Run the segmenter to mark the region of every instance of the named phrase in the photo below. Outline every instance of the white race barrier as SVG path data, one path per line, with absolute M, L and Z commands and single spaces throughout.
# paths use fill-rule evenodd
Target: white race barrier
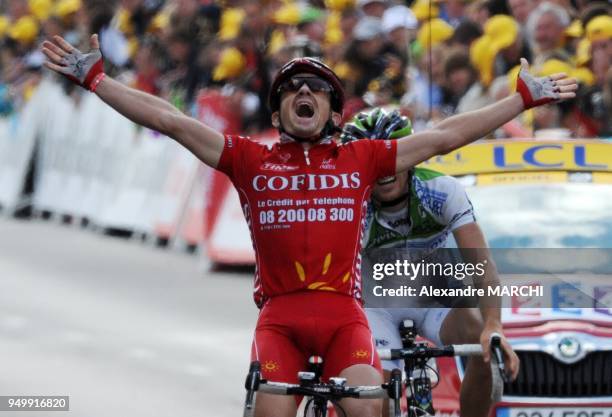
M 205 193 L 201 189 L 207 172 L 196 158 L 175 142 L 155 132 L 140 128 L 105 104 L 93 94 L 81 94 L 77 100 L 66 95 L 57 83 L 45 79 L 21 112 L 7 119 L 0 119 L 0 204 L 10 212 L 19 206 L 26 175 L 35 147 L 38 146 L 35 185 L 31 203 L 35 210 L 88 219 L 99 227 L 125 230 L 192 245 L 200 244 L 203 238 L 203 214 Z
M 46 80 L 38 89 L 45 94 L 39 97 L 45 103 L 52 102 L 53 106 L 46 106 L 44 118 L 41 123 L 42 127 L 38 142 L 39 148 L 37 163 L 37 175 L 32 203 L 37 210 L 59 213 L 69 213 L 70 211 L 64 209 L 64 203 L 66 186 L 69 181 L 69 172 L 66 161 L 75 158 L 75 150 L 72 144 L 75 131 L 76 109 L 73 101 L 66 97 L 59 86 Z M 39 96 L 35 96 L 32 101 L 36 100 Z
M 225 264 L 255 264 L 255 254 L 253 248 L 247 223 L 246 223 L 239 199 L 238 191 L 231 185 L 221 203 L 218 216 L 214 220 L 210 237 L 206 247 L 208 257 L 215 262 Z
M 52 87 L 47 84 L 43 83 L 20 113 L 12 115 L 9 119 L 3 119 L 0 123 L 0 205 L 9 213 L 19 208 L 24 183 L 32 157 L 37 135 L 41 134 L 47 94 Z
M 203 242 L 203 235 L 205 228 L 205 203 L 207 196 L 206 190 L 210 182 L 210 179 L 214 172 L 213 168 L 200 164 L 195 176 L 195 180 L 192 184 L 186 207 L 184 209 L 180 222 L 177 227 L 176 239 L 172 242 L 174 246 L 181 247 L 181 245 L 196 246 Z
M 109 183 L 104 203 L 100 205 L 93 221 L 103 227 L 110 228 L 125 229 L 147 234 L 152 233 L 151 218 L 151 208 L 147 206 L 152 182 L 157 180 L 154 172 L 163 152 L 164 146 L 162 141 L 149 137 L 148 133 L 144 131 L 130 138 L 125 138 L 124 143 L 128 143 L 130 147 L 117 157 L 122 163 L 112 163 L 116 170 L 114 183 Z

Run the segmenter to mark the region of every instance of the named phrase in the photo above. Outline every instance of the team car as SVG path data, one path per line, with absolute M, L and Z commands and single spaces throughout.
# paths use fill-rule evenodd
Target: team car
M 493 141 L 477 143 L 459 151 L 426 162 L 425 166 L 457 177 L 462 181 L 473 204 L 477 218 L 494 253 L 497 248 L 523 248 L 523 255 L 534 258 L 554 273 L 561 257 L 574 256 L 571 262 L 580 263 L 577 270 L 596 278 L 595 282 L 582 278 L 581 273 L 571 275 L 572 282 L 562 281 L 551 289 L 549 298 L 516 295 L 504 299 L 502 316 L 505 333 L 521 360 L 519 376 L 515 381 L 505 384 L 503 399 L 493 408 L 492 417 L 612 417 L 612 277 L 611 273 L 612 257 L 612 142 L 589 140 L 555 141 Z M 433 393 L 437 416 L 459 416 L 459 390 L 464 368 L 463 360 L 440 359 L 437 363 L 440 381 Z M 519 280 L 533 284 L 538 276 L 517 276 Z M 501 273 L 501 279 L 518 279 Z M 596 267 L 598 274 L 590 274 L 591 267 Z

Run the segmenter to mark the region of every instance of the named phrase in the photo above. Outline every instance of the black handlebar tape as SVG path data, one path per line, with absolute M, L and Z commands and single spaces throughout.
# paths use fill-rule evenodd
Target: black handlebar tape
M 252 392 L 257 391 L 261 380 L 261 367 L 259 361 L 253 361 L 250 365 L 248 374 L 245 383 L 245 387 L 252 397 Z
M 497 334 L 493 334 L 491 337 L 491 350 L 495 357 L 503 382 L 505 383 L 509 382 L 506 372 L 503 354 L 501 347 L 501 337 Z

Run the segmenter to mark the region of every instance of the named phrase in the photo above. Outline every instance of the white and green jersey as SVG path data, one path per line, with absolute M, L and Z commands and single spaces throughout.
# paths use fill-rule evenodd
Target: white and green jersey
M 416 168 L 412 177 L 410 192 L 410 204 L 400 211 L 391 213 L 380 210 L 370 203 L 366 219 L 366 225 L 363 248 L 407 248 L 427 251 L 436 249 L 445 246 L 450 233 L 461 226 L 476 221 L 472 205 L 460 183 L 454 178 L 429 169 L 421 168 Z
M 389 254 L 378 254 L 373 256 L 390 256 L 392 260 L 404 256 L 420 258 L 424 253 L 428 254 L 438 248 L 445 247 L 449 234 L 461 226 L 475 221 L 472 205 L 460 183 L 452 177 L 425 168 L 416 168 L 412 176 L 408 207 L 397 212 L 391 213 L 377 209 L 370 203 L 366 219 L 366 225 L 363 246 L 366 251 L 364 262 L 377 262 L 380 258 L 372 259 L 367 255 L 368 249 L 382 248 L 407 249 L 406 251 L 394 251 Z M 444 321 L 451 309 L 435 299 L 420 300 L 404 298 L 402 308 L 366 308 L 366 313 L 377 347 L 386 349 L 401 348 L 402 343 L 397 330 L 400 323 L 408 317 L 414 321 L 418 334 L 441 346 L 440 330 Z M 383 369 L 388 370 L 403 366 L 399 361 L 381 361 Z M 453 284 L 453 280 L 439 282 L 447 284 Z

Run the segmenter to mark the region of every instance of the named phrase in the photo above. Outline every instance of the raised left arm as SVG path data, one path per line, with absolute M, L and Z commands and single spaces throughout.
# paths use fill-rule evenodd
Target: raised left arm
M 397 149 L 396 172 L 402 172 L 436 155 L 445 154 L 479 139 L 495 129 L 513 119 L 526 109 L 554 101 L 559 101 L 575 97 L 576 81 L 566 77 L 564 73 L 555 74 L 549 77 L 534 78 L 528 71 L 528 65 L 526 60 L 522 59 L 521 63 L 522 67 L 517 80 L 517 92 L 506 98 L 481 109 L 456 115 L 441 122 L 432 129 L 403 138 L 398 141 Z

